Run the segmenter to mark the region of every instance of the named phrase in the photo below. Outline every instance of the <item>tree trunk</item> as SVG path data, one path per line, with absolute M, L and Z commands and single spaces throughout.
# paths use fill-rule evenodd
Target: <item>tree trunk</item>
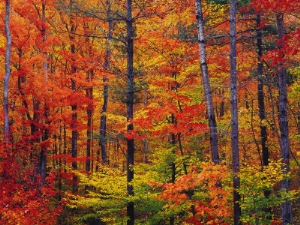
M 101 112 L 100 127 L 100 140 L 99 142 L 101 149 L 102 164 L 108 164 L 107 151 L 107 141 L 106 134 L 107 130 L 106 123 L 107 118 L 106 115 L 108 103 L 108 88 L 109 90 L 108 83 L 109 79 L 105 76 L 103 78 L 104 87 L 103 92 L 103 100 L 104 100 Z M 110 1 L 107 0 L 106 3 L 108 7 L 107 11 L 108 23 L 109 27 L 107 39 L 107 45 L 105 63 L 105 68 L 108 72 L 110 69 L 111 52 L 111 48 L 110 43 L 112 39 L 113 23 L 111 16 L 111 8 Z
M 284 165 L 283 169 L 283 173 L 288 173 L 290 169 L 289 164 L 290 157 L 289 154 L 289 133 L 288 129 L 287 106 L 287 77 L 286 70 L 283 63 L 284 54 L 280 51 L 284 45 L 284 39 L 283 41 L 284 33 L 284 17 L 283 13 L 278 13 L 276 16 L 278 36 L 279 49 L 279 53 L 282 61 L 278 63 L 278 72 L 277 70 L 278 82 L 279 95 L 278 104 L 279 115 L 280 138 L 280 147 L 283 161 Z M 292 224 L 291 201 L 287 201 L 282 204 L 282 225 Z M 281 180 L 281 188 L 287 191 L 290 189 L 288 179 Z
M 72 139 L 71 143 L 72 153 L 72 157 L 74 161 L 72 163 L 72 168 L 73 170 L 77 170 L 77 160 L 76 162 L 77 154 L 77 141 L 78 137 L 77 124 L 77 114 L 76 109 L 77 111 L 77 105 L 75 104 L 74 103 L 71 107 L 73 113 L 72 114 L 72 125 L 71 123 L 72 132 L 71 139 Z M 78 190 L 78 185 L 77 183 L 78 179 L 76 175 L 74 175 L 73 178 L 73 188 L 72 186 L 73 193 L 76 193 Z M 76 85 L 74 80 L 72 80 L 72 90 L 76 90 Z
M 108 84 L 105 82 L 109 82 L 107 78 L 103 78 L 104 83 L 103 98 L 104 101 L 102 106 L 100 122 L 100 140 L 99 142 L 101 150 L 101 155 L 102 163 L 104 164 L 108 164 L 107 151 L 107 139 L 106 135 L 107 129 L 107 119 L 106 115 L 108 102 Z
M 47 147 L 43 147 L 40 152 L 39 167 L 39 173 L 41 177 L 40 186 L 43 186 L 45 182 L 46 177 L 47 157 Z M 42 27 L 41 31 L 44 44 L 47 41 L 46 30 L 46 4 L 45 0 L 43 0 L 42 3 Z M 43 49 L 44 60 L 43 65 L 45 81 L 46 92 L 47 94 L 48 88 L 48 54 Z M 48 116 L 49 118 L 49 109 L 47 101 L 47 97 L 45 99 L 44 106 L 44 110 L 45 122 L 47 126 L 48 124 L 49 126 Z M 45 141 L 49 139 L 49 129 L 48 129 L 46 125 L 43 132 L 42 141 Z
M 134 82 L 133 59 L 133 37 L 134 35 L 132 15 L 132 0 L 126 0 L 127 14 L 126 22 L 127 28 L 127 91 L 126 95 L 127 99 L 126 103 L 127 113 L 127 123 L 128 121 L 127 129 L 128 134 L 135 129 L 132 123 L 133 116 L 134 94 Z M 134 164 L 134 138 L 127 138 L 127 192 L 129 196 L 133 196 L 134 194 L 133 186 L 129 183 L 134 179 L 134 172 L 132 167 Z M 127 215 L 128 219 L 127 224 L 129 225 L 133 225 L 135 220 L 134 211 L 134 204 L 131 200 L 127 205 Z
M 9 105 L 8 100 L 9 82 L 10 76 L 11 74 L 10 69 L 11 51 L 12 39 L 10 31 L 10 14 L 11 2 L 10 0 L 6 0 L 5 22 L 5 26 L 6 44 L 5 66 L 4 87 L 3 101 L 4 105 L 4 140 L 5 144 L 9 144 L 10 142 L 10 137 L 9 118 Z
M 261 62 L 263 51 L 262 38 L 262 32 L 260 27 L 261 19 L 261 15 L 257 14 L 256 24 L 257 30 L 257 45 L 258 63 L 257 67 L 258 77 L 258 103 L 260 122 L 260 132 L 261 140 L 262 156 L 262 160 L 263 166 L 267 166 L 269 163 L 269 152 L 267 144 L 267 128 L 264 124 L 264 120 L 266 119 L 265 113 L 264 96 L 264 89 L 263 68 L 263 63 Z M 268 207 L 264 209 L 264 210 L 268 216 L 267 218 L 271 220 L 271 209 L 272 208 Z M 263 195 L 268 199 L 271 193 L 269 190 L 265 190 Z
M 149 162 L 149 156 L 148 158 L 149 152 L 149 146 L 147 138 L 144 138 L 143 141 L 143 145 L 144 153 L 145 163 L 148 164 Z M 148 99 L 147 97 L 148 93 L 147 88 L 144 88 L 144 107 L 147 107 L 148 105 Z M 145 129 L 144 133 L 145 137 L 147 133 Z
M 237 63 L 236 56 L 237 58 L 236 49 L 236 10 L 237 4 L 236 0 L 231 0 L 230 3 L 230 93 L 231 115 L 231 134 L 232 156 L 233 182 L 233 186 L 234 190 L 233 189 L 234 213 L 234 225 L 240 224 L 241 209 L 239 203 L 240 199 L 240 195 L 238 193 L 236 189 L 240 186 L 240 180 L 237 173 L 239 172 L 239 160 L 238 125 L 238 108 L 237 77 L 237 66 L 236 61 Z
M 171 183 L 175 184 L 176 178 L 176 165 L 174 161 L 170 163 L 171 171 Z M 176 137 L 174 133 L 171 133 L 169 137 L 169 142 L 172 146 L 173 149 L 176 143 Z M 174 215 L 170 217 L 170 221 L 169 225 L 174 225 L 175 223 L 175 217 Z M 174 114 L 172 114 L 171 117 L 171 124 L 175 124 L 176 122 Z M 175 154 L 175 152 L 176 151 L 172 150 L 173 152 L 171 153 Z
M 204 31 L 203 15 L 202 10 L 202 4 L 201 0 L 196 0 L 196 13 L 198 32 L 198 39 L 200 55 L 200 61 L 203 83 L 204 87 L 204 91 L 206 102 L 206 106 L 208 121 L 210 132 L 210 141 L 212 160 L 215 164 L 219 164 L 220 162 L 219 158 L 218 145 L 218 136 L 216 120 L 214 110 L 213 108 L 212 93 L 210 86 L 209 74 L 208 73 L 208 68 L 206 60 L 206 43 Z
M 87 111 L 86 109 L 87 115 L 87 131 L 86 136 L 87 134 L 86 152 L 86 158 L 87 156 L 86 165 L 86 170 L 87 172 L 91 171 L 91 158 L 90 160 L 91 155 L 91 151 L 92 135 L 92 124 L 93 106 L 92 102 L 93 98 L 93 89 L 92 87 L 88 87 L 86 91 L 86 95 L 90 102 L 87 107 Z M 91 70 L 87 72 L 87 79 L 90 83 L 92 81 L 93 77 L 93 71 Z
M 86 135 L 87 139 L 86 146 L 86 158 L 87 156 L 86 163 L 86 172 L 90 172 L 92 168 L 91 167 L 91 158 L 92 138 L 92 123 L 94 107 L 93 104 L 93 86 L 86 88 L 86 96 L 89 100 L 86 110 L 87 116 L 87 128 Z M 87 75 L 86 79 L 88 83 L 91 83 L 93 81 L 94 73 L 93 69 L 91 69 L 87 71 Z M 89 45 L 90 40 L 88 36 L 89 32 L 89 28 L 88 23 L 85 23 L 84 27 L 85 31 L 85 34 L 87 34 L 86 39 L 86 43 Z M 91 53 L 91 49 L 89 46 L 88 53 L 87 53 L 90 57 Z
M 77 170 L 77 160 L 76 162 L 77 154 L 77 142 L 78 138 L 77 121 L 77 105 L 76 103 L 72 103 L 71 107 L 72 111 L 72 125 L 71 123 L 72 132 L 71 139 L 72 139 L 71 143 L 72 153 L 72 157 L 74 161 L 72 163 L 72 168 L 73 170 Z M 69 37 L 71 42 L 70 50 L 73 56 L 72 55 L 71 71 L 71 75 L 75 73 L 76 73 L 77 69 L 75 65 L 74 64 L 75 58 L 74 60 L 74 55 L 76 52 L 75 43 L 74 45 L 76 26 L 74 23 L 74 20 L 73 15 L 71 15 L 70 22 L 71 26 L 69 31 L 70 33 Z M 72 190 L 75 194 L 78 190 L 78 179 L 76 175 L 73 175 L 73 183 Z M 71 78 L 71 87 L 74 92 L 76 91 L 76 84 L 75 80 Z M 70 10 L 72 14 L 73 5 L 73 0 L 70 0 Z

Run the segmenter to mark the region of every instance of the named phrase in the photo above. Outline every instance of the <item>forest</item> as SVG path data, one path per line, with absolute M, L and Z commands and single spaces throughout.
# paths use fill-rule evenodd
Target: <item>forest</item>
M 0 135 L 0 225 L 87 225 L 134 224 L 157 225 L 277 225 L 300 224 L 300 0 L 74 0 L 1 0 L 0 5 L 0 90 L 1 94 Z

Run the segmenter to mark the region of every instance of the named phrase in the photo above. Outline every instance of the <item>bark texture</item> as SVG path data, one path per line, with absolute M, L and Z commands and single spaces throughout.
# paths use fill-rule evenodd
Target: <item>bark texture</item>
M 4 87 L 3 99 L 4 109 L 4 140 L 6 144 L 10 144 L 10 137 L 9 118 L 9 103 L 8 99 L 9 83 L 10 76 L 11 74 L 10 69 L 11 51 L 12 39 L 10 29 L 10 14 L 11 2 L 10 0 L 6 0 L 5 17 L 5 25 L 6 45 L 5 66 Z
M 233 186 L 234 190 L 233 192 L 234 210 L 234 225 L 240 224 L 241 209 L 239 203 L 240 199 L 240 195 L 238 193 L 236 189 L 240 186 L 240 180 L 237 174 L 239 171 L 240 162 L 239 157 L 239 147 L 238 143 L 239 139 L 238 134 L 238 103 L 237 80 L 237 63 L 236 56 L 237 58 L 236 47 L 236 14 L 237 0 L 231 0 L 230 3 L 230 93 L 231 115 L 231 134 L 232 156 L 233 182 Z
M 207 63 L 206 57 L 206 41 L 204 31 L 204 26 L 202 8 L 202 0 L 196 0 L 196 13 L 198 32 L 198 39 L 200 54 L 200 63 L 204 88 L 204 92 L 206 101 L 206 105 L 207 115 L 210 132 L 210 141 L 212 160 L 215 164 L 219 164 L 220 162 L 219 158 L 218 143 L 218 136 L 216 119 L 214 111 L 212 97 L 212 93 L 211 89 Z
M 262 165 L 266 167 L 269 163 L 269 150 L 267 144 L 267 128 L 264 124 L 264 120 L 266 119 L 265 111 L 264 96 L 265 95 L 264 90 L 263 64 L 261 61 L 263 52 L 262 33 L 262 31 L 260 27 L 261 21 L 261 15 L 257 14 L 256 20 L 257 34 L 257 46 L 258 62 L 257 66 L 258 80 L 258 105 L 259 109 L 260 127 L 261 144 L 262 160 Z M 271 193 L 269 190 L 265 190 L 263 195 L 268 199 Z M 268 207 L 263 210 L 268 214 L 271 215 L 271 208 Z M 271 220 L 271 216 L 267 217 Z
M 126 95 L 127 99 L 126 101 L 127 115 L 127 122 L 128 120 L 127 131 L 129 133 L 134 130 L 134 126 L 131 122 L 133 118 L 134 93 L 134 82 L 133 59 L 134 54 L 133 49 L 133 40 L 134 32 L 133 28 L 132 9 L 132 0 L 126 0 L 127 14 L 126 22 L 127 32 L 127 91 Z M 133 186 L 129 183 L 134 179 L 134 172 L 132 167 L 134 164 L 134 154 L 135 150 L 134 145 L 134 138 L 127 138 L 127 192 L 129 196 L 133 196 L 134 194 Z M 133 225 L 135 220 L 134 209 L 134 202 L 128 202 L 127 207 L 127 216 L 128 218 L 127 225 Z
M 46 177 L 47 157 L 47 148 L 46 146 L 41 149 L 39 163 L 39 171 L 41 178 L 41 180 L 40 185 L 43 186 L 45 182 Z M 41 32 L 44 44 L 47 40 L 46 27 L 46 0 L 42 0 L 42 23 L 43 21 Z M 43 49 L 44 60 L 43 65 L 44 72 L 46 93 L 48 92 L 48 53 Z M 45 123 L 49 126 L 49 118 L 48 120 L 49 114 L 49 108 L 47 102 L 47 97 L 45 97 L 44 110 Z M 45 141 L 49 139 L 49 130 L 46 125 L 43 131 L 43 133 L 42 140 Z
M 91 103 L 89 103 L 87 107 L 86 114 L 87 112 L 87 131 L 86 135 L 87 135 L 86 154 L 87 158 L 86 163 L 86 171 L 91 171 L 91 161 L 90 156 L 91 158 L 92 139 L 92 127 L 93 111 L 93 104 Z M 86 95 L 92 103 L 93 99 L 93 87 L 91 87 L 86 89 Z M 93 70 L 89 70 L 87 75 L 87 79 L 90 83 L 93 79 Z
M 71 126 L 72 130 L 71 139 L 72 157 L 74 160 L 72 163 L 72 169 L 76 171 L 78 167 L 76 159 L 77 157 L 77 142 L 78 138 L 77 121 L 77 105 L 76 103 L 72 103 L 71 107 L 72 111 L 72 122 Z M 75 39 L 75 33 L 76 29 L 75 20 L 72 15 L 71 13 L 70 20 L 70 28 L 69 33 L 70 33 L 69 37 L 72 44 L 71 43 L 70 50 L 73 56 L 76 52 L 76 48 L 74 43 Z M 73 178 L 73 183 L 72 190 L 74 194 L 78 191 L 78 179 L 76 175 L 74 175 Z M 76 59 L 72 58 L 71 67 L 71 75 L 75 73 L 76 73 L 77 69 L 75 65 L 75 60 Z M 76 91 L 76 84 L 75 80 L 71 78 L 71 87 L 74 92 Z M 70 0 L 70 11 L 72 14 L 73 7 L 73 0 Z
M 104 164 L 108 164 L 107 151 L 106 124 L 107 119 L 106 115 L 108 104 L 108 94 L 109 88 L 108 83 L 109 79 L 107 77 L 103 77 L 104 88 L 103 91 L 103 99 L 104 101 L 102 106 L 100 124 L 100 142 L 99 142 L 101 150 L 102 163 Z M 112 18 L 111 17 L 111 8 L 110 1 L 106 1 L 106 3 L 108 7 L 107 13 L 109 29 L 108 31 L 107 44 L 106 55 L 105 64 L 105 68 L 108 72 L 109 71 L 111 66 L 110 64 L 111 56 L 111 48 L 110 44 L 112 40 L 113 22 Z
M 289 151 L 290 146 L 289 145 L 288 116 L 287 118 L 287 107 L 288 103 L 287 98 L 287 76 L 286 69 L 284 66 L 284 54 L 280 51 L 284 45 L 284 39 L 283 41 L 284 33 L 284 17 L 283 13 L 278 13 L 276 16 L 277 27 L 278 37 L 278 41 L 279 53 L 282 61 L 278 65 L 278 73 L 277 71 L 278 83 L 279 94 L 278 105 L 279 116 L 280 138 L 280 145 L 281 153 L 284 165 L 283 173 L 288 173 L 290 169 L 289 162 L 290 158 Z M 292 224 L 291 201 L 287 201 L 282 204 L 282 225 Z M 286 179 L 281 181 L 281 188 L 287 191 L 290 189 L 289 181 Z

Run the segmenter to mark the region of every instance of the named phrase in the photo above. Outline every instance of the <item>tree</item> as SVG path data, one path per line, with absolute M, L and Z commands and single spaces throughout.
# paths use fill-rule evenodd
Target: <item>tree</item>
M 104 84 L 103 95 L 103 103 L 101 111 L 100 126 L 100 139 L 99 143 L 101 148 L 102 163 L 107 164 L 108 164 L 107 151 L 107 133 L 107 118 L 106 114 L 108 105 L 108 89 L 109 89 L 107 76 L 104 76 L 103 79 Z M 110 70 L 111 64 L 111 46 L 113 27 L 113 22 L 111 12 L 111 5 L 110 1 L 106 1 L 107 9 L 108 30 L 107 35 L 107 43 L 105 61 L 105 69 L 107 70 L 107 74 Z
M 134 81 L 133 58 L 134 54 L 133 50 L 134 50 L 133 42 L 134 34 L 132 12 L 132 0 L 127 0 L 126 3 L 127 14 L 126 19 L 127 39 L 126 37 L 127 49 L 127 78 L 126 101 L 126 107 L 127 111 L 126 115 L 127 121 L 127 129 L 128 135 L 134 131 L 133 120 L 134 91 Z M 131 183 L 134 177 L 133 164 L 134 166 L 134 155 L 135 149 L 134 142 L 134 138 L 129 136 L 127 139 L 127 192 L 129 196 L 133 196 L 134 192 L 133 187 Z M 134 213 L 134 203 L 130 200 L 127 205 L 127 214 L 128 218 L 127 225 L 133 225 L 135 220 Z
M 282 158 L 284 165 L 283 170 L 286 175 L 290 170 L 290 158 L 289 151 L 290 153 L 289 138 L 288 122 L 287 111 L 288 100 L 287 93 L 287 76 L 286 69 L 284 63 L 284 57 L 283 52 L 279 51 L 284 47 L 284 13 L 277 13 L 276 17 L 278 36 L 278 46 L 279 50 L 278 55 L 279 53 L 280 60 L 277 67 L 278 85 L 279 92 L 278 103 L 280 135 L 280 147 Z M 285 225 L 292 224 L 291 202 L 288 200 L 282 204 L 282 223 Z M 288 178 L 281 181 L 281 188 L 289 192 L 290 187 Z
M 202 8 L 202 1 L 200 0 L 196 0 L 196 13 L 198 32 L 198 39 L 200 55 L 200 65 L 202 74 L 202 78 L 204 87 L 204 91 L 206 102 L 207 117 L 210 131 L 210 144 L 212 157 L 212 161 L 216 164 L 219 164 L 220 160 L 219 161 L 218 142 L 218 138 L 217 125 L 214 111 L 213 107 L 212 94 L 209 77 L 208 68 L 206 60 L 206 41 L 204 31 L 204 26 Z
M 46 177 L 47 157 L 47 149 L 46 145 L 44 145 L 41 150 L 40 154 L 39 165 L 39 173 L 41 177 L 41 186 L 43 186 L 45 182 Z M 42 8 L 41 17 L 42 23 L 41 28 L 42 42 L 45 46 L 46 44 L 47 39 L 46 26 L 46 1 L 44 0 L 42 2 Z M 47 126 L 49 123 L 48 119 L 49 115 L 49 109 L 47 101 L 47 96 L 45 99 L 44 107 L 45 127 L 43 131 L 42 141 L 47 141 L 49 138 L 49 130 Z M 48 93 L 48 53 L 43 49 L 42 49 L 44 57 L 43 67 L 44 71 L 45 85 L 45 92 Z
M 257 48 L 258 62 L 257 67 L 258 85 L 257 89 L 259 114 L 260 122 L 260 133 L 261 141 L 262 163 L 263 168 L 269 164 L 269 150 L 267 144 L 267 128 L 264 122 L 266 120 L 265 109 L 265 102 L 264 97 L 265 99 L 264 84 L 265 80 L 263 76 L 263 64 L 262 60 L 263 50 L 263 42 L 262 29 L 260 28 L 261 24 L 261 15 L 259 12 L 256 16 L 256 26 Z M 264 209 L 267 215 L 269 215 L 268 218 L 271 219 L 271 209 L 272 208 L 268 207 Z M 271 193 L 268 189 L 264 193 L 264 194 L 266 198 L 270 198 L 269 197 Z
M 77 111 L 77 105 L 76 101 L 71 103 L 72 113 L 72 122 L 71 126 L 72 130 L 72 159 L 73 157 L 72 168 L 73 170 L 77 170 L 78 166 L 77 163 L 78 145 L 78 139 L 77 120 L 78 116 Z M 69 5 L 71 15 L 70 16 L 70 26 L 68 31 L 69 33 L 69 38 L 71 43 L 70 46 L 70 51 L 72 55 L 71 60 L 71 70 L 70 72 L 73 77 L 77 70 L 77 68 L 75 64 L 75 59 L 76 47 L 74 42 L 75 40 L 75 34 L 77 26 L 76 27 L 75 19 L 73 13 L 73 7 L 74 1 L 70 0 Z M 78 179 L 76 175 L 74 175 L 73 178 L 73 183 L 72 190 L 75 194 L 78 190 Z M 71 87 L 74 92 L 76 92 L 77 88 L 76 87 L 76 83 L 75 79 L 71 77 Z
M 231 115 L 231 138 L 232 158 L 233 180 L 233 193 L 234 215 L 234 224 L 236 225 L 240 224 L 241 209 L 239 204 L 240 196 L 236 189 L 240 186 L 240 180 L 237 173 L 238 173 L 240 164 L 239 159 L 239 146 L 238 131 L 239 133 L 238 126 L 238 104 L 237 81 L 237 66 L 236 61 L 237 63 L 236 44 L 236 14 L 237 0 L 231 0 L 230 3 L 230 93 Z
M 7 144 L 11 143 L 10 142 L 10 135 L 9 116 L 9 100 L 8 96 L 9 88 L 9 81 L 11 73 L 10 71 L 11 51 L 12 39 L 10 29 L 10 16 L 11 2 L 10 0 L 6 0 L 5 3 L 5 26 L 6 44 L 5 65 L 4 89 L 3 99 L 4 109 L 4 142 Z

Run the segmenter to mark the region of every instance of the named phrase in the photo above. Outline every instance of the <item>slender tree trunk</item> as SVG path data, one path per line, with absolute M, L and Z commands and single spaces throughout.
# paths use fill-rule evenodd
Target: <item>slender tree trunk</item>
M 66 155 L 67 155 L 67 131 L 66 124 L 67 123 L 63 122 L 63 154 Z M 65 159 L 63 159 L 63 168 L 64 168 L 63 172 L 66 173 L 67 163 Z M 63 110 L 61 107 L 61 115 L 63 111 Z
M 144 153 L 145 163 L 149 163 L 149 156 L 148 158 L 149 153 L 149 149 L 148 142 L 147 138 L 144 138 L 143 141 L 143 145 Z M 148 103 L 148 97 L 147 99 L 148 92 L 146 87 L 144 90 L 144 107 L 147 107 Z M 146 129 L 144 132 L 145 137 L 147 133 L 146 134 Z
M 77 170 L 77 160 L 76 162 L 77 154 L 77 142 L 78 138 L 77 121 L 77 105 L 76 103 L 72 103 L 71 107 L 72 111 L 72 125 L 71 123 L 72 132 L 71 139 L 72 139 L 71 143 L 72 153 L 72 157 L 74 161 L 72 163 L 72 168 L 73 170 Z M 75 65 L 74 64 L 75 58 L 74 60 L 74 55 L 76 52 L 75 43 L 74 45 L 76 27 L 73 15 L 71 15 L 70 22 L 71 26 L 69 31 L 70 33 L 69 37 L 71 42 L 70 50 L 73 56 L 72 55 L 71 71 L 71 75 L 75 73 L 76 73 L 77 69 Z M 76 175 L 74 175 L 73 178 L 73 183 L 72 190 L 75 194 L 78 190 L 78 179 Z M 71 78 L 71 87 L 74 92 L 76 91 L 76 84 L 75 80 Z M 72 14 L 73 6 L 73 0 L 70 0 L 70 10 Z
M 86 158 L 87 156 L 86 163 L 86 172 L 90 172 L 92 168 L 91 167 L 91 157 L 92 137 L 92 124 L 93 110 L 94 112 L 93 105 L 93 87 L 88 87 L 86 90 L 86 96 L 89 100 L 86 110 L 87 116 L 87 128 L 86 135 L 87 139 L 86 146 Z M 86 79 L 88 83 L 92 82 L 94 76 L 94 72 L 92 69 L 87 71 L 87 75 Z M 86 35 L 87 33 L 88 35 L 89 29 L 88 23 L 85 23 L 84 27 Z M 87 35 L 86 37 L 86 42 L 89 46 L 90 41 L 89 37 Z M 88 54 L 91 55 L 91 48 L 89 47 Z
M 107 124 L 107 119 L 106 115 L 108 103 L 108 90 L 109 88 L 108 83 L 109 79 L 105 76 L 103 78 L 104 87 L 103 92 L 103 100 L 104 100 L 101 112 L 100 127 L 100 140 L 99 142 L 101 149 L 102 164 L 108 164 L 107 151 L 107 140 L 106 135 L 107 129 L 106 122 Z M 110 69 L 111 52 L 111 48 L 110 44 L 112 39 L 113 23 L 111 16 L 111 8 L 110 1 L 107 0 L 106 3 L 108 7 L 107 13 L 109 29 L 108 31 L 107 44 L 106 55 L 105 64 L 105 68 L 108 72 Z
M 86 112 L 87 112 L 87 133 L 86 154 L 87 159 L 86 162 L 86 170 L 87 172 L 91 171 L 91 158 L 90 160 L 91 155 L 91 151 L 92 135 L 92 125 L 93 107 L 93 102 L 92 104 L 93 98 L 93 89 L 92 87 L 88 87 L 86 91 L 86 95 L 91 102 L 88 104 Z M 87 80 L 90 82 L 92 81 L 93 77 L 93 71 L 91 70 L 87 72 L 88 74 Z
M 278 65 L 278 73 L 277 71 L 278 81 L 279 96 L 278 103 L 279 116 L 280 138 L 280 146 L 283 162 L 284 164 L 283 173 L 288 173 L 290 169 L 289 164 L 290 157 L 289 152 L 289 133 L 288 128 L 287 105 L 287 78 L 286 69 L 283 62 L 284 58 L 284 53 L 280 52 L 284 45 L 284 39 L 283 41 L 284 33 L 284 14 L 279 12 L 276 16 L 278 36 L 279 49 L 279 53 L 282 60 Z M 291 201 L 287 201 L 282 204 L 282 225 L 292 224 Z M 281 181 L 281 188 L 287 191 L 290 189 L 289 180 L 285 179 Z
M 10 0 L 6 0 L 5 22 L 5 26 L 6 44 L 5 66 L 4 87 L 3 101 L 4 103 L 4 140 L 6 144 L 10 144 L 10 136 L 9 117 L 9 105 L 8 101 L 9 81 L 11 73 L 10 70 L 11 51 L 12 39 L 10 29 L 10 14 L 11 2 Z
M 73 113 L 72 114 L 72 123 L 71 125 L 72 129 L 72 133 L 71 137 L 72 141 L 71 140 L 72 153 L 72 157 L 74 160 L 72 163 L 72 168 L 73 170 L 77 170 L 77 160 L 76 162 L 77 154 L 77 141 L 78 137 L 77 124 L 77 111 L 76 113 L 77 108 L 77 104 L 75 102 L 71 107 Z M 75 194 L 78 190 L 78 186 L 77 182 L 78 180 L 76 175 L 74 175 L 73 178 L 73 191 Z M 76 90 L 76 84 L 74 80 L 72 78 L 72 90 Z
M 59 157 L 58 162 L 58 172 L 57 170 L 58 175 L 57 179 L 58 191 L 58 201 L 61 201 L 62 197 L 62 166 L 63 168 L 62 158 L 61 156 L 63 152 L 62 153 L 63 139 L 63 132 L 62 121 L 60 118 L 59 123 L 59 134 L 58 139 L 59 143 L 58 150 Z
M 43 186 L 45 182 L 46 177 L 47 157 L 47 147 L 43 147 L 40 152 L 39 167 L 39 173 L 41 177 L 40 186 Z M 43 132 L 42 140 L 45 141 L 49 139 L 49 130 L 46 126 L 49 125 L 48 116 L 49 118 L 49 109 L 47 101 L 47 96 L 45 99 L 44 107 L 44 111 L 45 121 L 46 125 L 44 129 Z M 42 3 L 42 22 L 43 22 L 41 31 L 44 44 L 47 40 L 46 29 L 46 4 L 45 0 L 43 0 Z M 48 92 L 48 53 L 43 50 L 44 60 L 43 65 L 45 81 L 46 93 Z
M 234 225 L 240 224 L 241 209 L 239 204 L 240 196 L 236 189 L 240 186 L 240 180 L 238 176 L 239 168 L 240 164 L 239 160 L 238 125 L 238 104 L 237 81 L 237 63 L 236 56 L 237 58 L 236 47 L 236 14 L 237 0 L 231 0 L 230 3 L 230 93 L 231 115 L 231 134 L 232 156 L 233 182 L 233 186 L 234 190 L 233 189 L 234 213 Z
M 100 140 L 99 142 L 101 150 L 101 155 L 102 163 L 104 164 L 108 164 L 107 151 L 107 119 L 106 115 L 108 103 L 108 83 L 107 85 L 108 80 L 107 78 L 103 78 L 104 84 L 103 95 L 103 99 L 104 101 L 102 106 L 100 122 Z
M 172 161 L 170 165 L 171 167 L 171 183 L 173 183 L 174 184 L 176 180 L 176 165 L 174 161 L 173 162 Z M 174 133 L 171 133 L 169 137 L 169 142 L 172 146 L 172 148 L 175 146 L 176 142 L 176 137 Z M 168 224 L 173 225 L 175 224 L 175 216 L 172 216 L 168 219 L 170 219 L 170 223 Z M 176 122 L 174 114 L 172 114 L 171 117 L 171 124 L 175 124 Z M 175 154 L 175 152 L 176 151 L 172 150 L 173 152 L 171 153 Z
M 31 120 L 30 117 L 27 103 L 25 99 L 25 94 L 24 94 L 22 85 L 25 81 L 24 73 L 21 72 L 22 64 L 22 59 L 23 53 L 22 48 L 19 48 L 18 51 L 18 61 L 19 61 L 17 69 L 19 74 L 17 80 L 18 89 L 20 96 L 21 102 L 23 107 L 25 107 L 27 111 L 26 112 L 25 114 L 22 114 L 22 122 L 23 120 L 22 127 L 22 136 L 24 139 L 27 135 L 28 125 L 23 122 L 26 120 L 26 117 L 29 121 Z
M 269 160 L 269 156 L 268 147 L 266 146 L 267 140 L 267 135 L 266 126 L 261 122 L 266 119 L 265 115 L 264 94 L 264 89 L 263 68 L 263 63 L 261 62 L 262 56 L 262 47 L 263 49 L 262 42 L 262 33 L 261 28 L 259 28 L 261 21 L 261 15 L 257 13 L 257 20 L 256 18 L 257 26 L 257 45 L 258 63 L 257 67 L 258 77 L 258 105 L 259 109 L 260 125 L 261 141 L 262 151 L 263 165 L 268 165 Z
M 40 101 L 38 100 L 33 96 L 32 99 L 33 109 L 33 113 L 32 120 L 30 125 L 31 129 L 31 139 L 32 137 L 31 144 L 31 149 L 30 158 L 32 162 L 35 166 L 35 175 L 39 174 L 39 164 L 39 159 L 40 155 L 37 156 L 36 154 L 38 153 L 35 147 L 36 144 L 40 143 L 40 139 L 41 137 L 39 133 L 40 129 L 38 125 L 36 125 L 40 123 Z M 36 176 L 34 176 L 34 179 L 36 179 Z
M 213 106 L 212 96 L 212 92 L 210 87 L 210 83 L 207 63 L 206 60 L 206 43 L 204 31 L 203 15 L 202 10 L 202 0 L 196 0 L 196 13 L 198 32 L 198 39 L 200 54 L 200 61 L 203 83 L 204 87 L 204 91 L 206 102 L 206 106 L 208 121 L 210 132 L 210 141 L 212 160 L 215 164 L 219 164 L 220 160 L 219 161 L 218 142 L 218 138 L 217 125 L 214 111 Z
M 257 26 L 257 45 L 258 63 L 257 67 L 258 77 L 258 106 L 259 108 L 260 126 L 261 146 L 262 150 L 262 160 L 263 166 L 267 166 L 269 163 L 269 152 L 267 144 L 267 128 L 264 124 L 264 120 L 266 119 L 265 113 L 264 94 L 265 96 L 264 89 L 263 68 L 263 63 L 261 62 L 263 51 L 262 38 L 262 31 L 260 27 L 261 21 L 261 15 L 257 14 L 256 24 Z M 267 207 L 263 210 L 269 215 L 268 217 L 271 221 L 271 208 Z M 265 190 L 263 195 L 268 199 L 271 193 L 269 190 Z
M 223 99 L 222 99 L 221 103 L 220 104 L 220 109 L 219 116 L 222 117 L 225 115 L 225 103 Z M 223 88 L 222 90 L 221 88 L 219 93 L 221 97 L 222 95 L 222 98 L 223 98 L 224 92 Z
M 127 91 L 126 95 L 127 99 L 126 103 L 127 113 L 127 119 L 128 123 L 127 128 L 127 132 L 131 132 L 135 129 L 132 123 L 131 124 L 133 117 L 134 93 L 134 82 L 133 59 L 134 54 L 133 49 L 133 37 L 134 35 L 132 13 L 132 0 L 126 0 L 127 14 L 126 22 L 127 26 Z M 132 167 L 134 164 L 134 153 L 135 149 L 134 144 L 134 138 L 127 138 L 127 192 L 129 196 L 133 196 L 134 194 L 133 186 L 129 183 L 134 179 L 134 172 Z M 127 216 L 128 218 L 127 225 L 133 225 L 135 221 L 134 208 L 134 204 L 131 200 L 127 205 Z
M 92 110 L 88 109 L 87 112 L 88 119 L 87 120 L 87 135 L 86 152 L 86 158 L 87 156 L 86 165 L 86 170 L 87 172 L 91 171 L 91 151 L 92 135 L 91 127 L 92 123 Z

